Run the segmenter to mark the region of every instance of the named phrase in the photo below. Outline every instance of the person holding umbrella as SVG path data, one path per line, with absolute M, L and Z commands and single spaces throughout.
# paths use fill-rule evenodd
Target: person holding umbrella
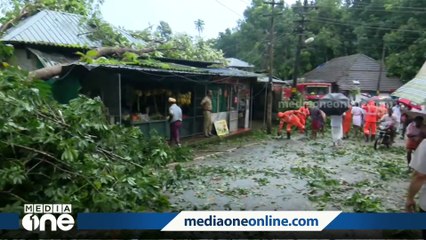
M 329 93 L 319 100 L 320 109 L 326 114 L 330 116 L 331 120 L 331 130 L 333 141 L 334 146 L 340 145 L 342 143 L 343 133 L 343 129 L 342 122 L 343 118 L 342 116 L 349 108 L 349 99 L 341 93 Z

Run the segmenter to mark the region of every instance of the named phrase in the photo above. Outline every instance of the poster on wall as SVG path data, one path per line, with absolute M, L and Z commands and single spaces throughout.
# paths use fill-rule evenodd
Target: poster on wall
M 220 136 L 224 136 L 229 134 L 229 132 L 226 120 L 219 120 L 221 121 L 216 121 L 214 122 L 214 126 L 216 130 L 217 135 Z

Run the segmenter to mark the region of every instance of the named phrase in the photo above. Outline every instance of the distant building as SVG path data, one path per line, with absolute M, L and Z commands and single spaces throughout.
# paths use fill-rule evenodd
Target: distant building
M 333 83 L 333 92 L 341 92 L 348 95 L 352 91 L 358 89 L 363 93 L 367 93 L 376 96 L 379 79 L 380 79 L 380 93 L 388 95 L 397 89 L 402 85 L 401 81 L 397 78 L 387 77 L 387 71 L 385 67 L 380 70 L 380 61 L 377 61 L 363 54 L 355 54 L 353 55 L 340 57 L 332 59 L 320 65 L 313 70 L 303 75 L 305 82 L 324 82 Z
M 226 58 L 227 63 L 229 68 L 235 68 L 240 70 L 249 71 L 253 71 L 255 66 L 247 62 L 243 61 L 239 59 L 233 58 Z

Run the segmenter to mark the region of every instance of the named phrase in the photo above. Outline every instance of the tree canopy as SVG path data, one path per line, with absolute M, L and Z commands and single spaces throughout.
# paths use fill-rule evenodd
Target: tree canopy
M 358 53 L 362 53 L 379 61 L 384 53 L 386 66 L 390 75 L 400 77 L 404 81 L 410 80 L 420 68 L 425 60 L 426 22 L 423 16 L 426 12 L 426 1 L 402 0 L 398 1 L 388 0 L 345 0 L 315 0 L 310 2 L 304 12 L 300 1 L 292 6 L 285 6 L 277 10 L 280 14 L 275 17 L 275 59 L 274 66 L 275 74 L 284 79 L 292 78 L 297 36 L 295 29 L 303 13 L 307 20 L 304 34 L 304 38 L 315 37 L 315 41 L 308 45 L 303 46 L 301 53 L 300 73 L 306 72 L 327 61 L 336 57 Z M 225 57 L 236 57 L 255 64 L 259 70 L 265 70 L 267 66 L 267 47 L 269 43 L 269 35 L 271 6 L 260 0 L 253 0 L 251 6 L 244 12 L 244 18 L 235 29 L 227 29 L 221 33 L 216 42 L 216 46 L 224 51 Z

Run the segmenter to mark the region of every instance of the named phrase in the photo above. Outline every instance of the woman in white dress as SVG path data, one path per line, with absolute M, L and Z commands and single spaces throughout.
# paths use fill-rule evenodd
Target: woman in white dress
M 353 124 L 355 131 L 355 137 L 357 137 L 360 132 L 361 134 L 362 127 L 363 109 L 359 107 L 359 104 L 357 103 L 356 102 L 354 107 L 352 107 L 352 116 Z
M 331 131 L 333 142 L 333 146 L 341 145 L 343 136 L 343 128 L 342 124 L 343 120 L 342 115 L 333 115 L 330 117 L 331 121 Z

